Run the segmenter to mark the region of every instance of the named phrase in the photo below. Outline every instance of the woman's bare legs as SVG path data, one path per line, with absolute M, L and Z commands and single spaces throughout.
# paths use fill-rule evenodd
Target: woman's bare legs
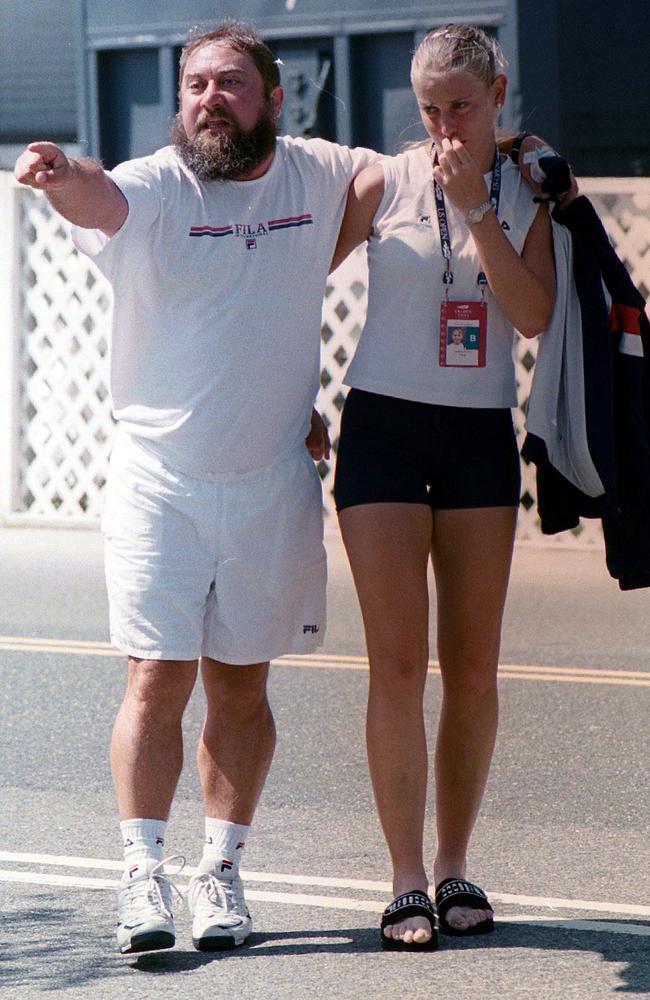
M 367 729 L 368 760 L 377 808 L 393 864 L 393 888 L 395 896 L 416 889 L 427 891 L 428 883 L 423 860 L 423 831 L 428 765 L 423 713 L 423 694 L 428 662 L 428 607 L 427 570 L 433 517 L 429 508 L 421 504 L 387 503 L 348 507 L 340 513 L 340 524 L 363 614 L 370 666 Z M 418 916 L 386 928 L 384 934 L 407 941 L 426 941 L 430 936 L 430 922 Z
M 509 575 L 516 518 L 516 507 L 434 511 L 433 519 L 432 552 L 436 581 L 438 616 L 438 650 L 443 682 L 443 698 L 435 756 L 437 829 L 438 845 L 434 868 L 435 885 L 449 877 L 465 877 L 466 853 L 486 784 L 496 735 L 498 717 L 497 672 L 501 626 Z M 447 913 L 447 921 L 458 930 L 466 929 L 490 916 L 489 911 L 455 907 Z
M 438 847 L 434 868 L 435 884 L 451 876 L 465 877 L 467 849 L 485 787 L 496 734 L 498 711 L 496 680 L 501 626 L 513 545 L 516 511 L 515 507 L 436 511 L 414 504 L 371 504 L 344 509 L 339 518 L 363 614 L 370 665 L 367 735 L 369 766 L 379 815 L 393 863 L 395 894 L 429 887 L 422 856 L 423 829 L 427 776 L 427 753 L 422 704 L 428 657 L 428 600 L 426 571 L 430 544 L 437 584 L 439 654 L 443 680 L 443 700 L 435 757 Z M 429 925 L 424 918 L 412 918 L 385 930 L 386 935 L 405 940 L 427 940 Z M 489 912 L 457 907 L 447 913 L 449 923 L 461 930 L 486 918 Z

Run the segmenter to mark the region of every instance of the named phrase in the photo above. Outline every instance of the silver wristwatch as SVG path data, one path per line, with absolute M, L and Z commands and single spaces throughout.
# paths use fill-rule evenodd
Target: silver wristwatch
M 493 207 L 491 200 L 487 200 L 479 205 L 469 210 L 465 218 L 465 222 L 468 227 L 481 222 L 486 213 Z

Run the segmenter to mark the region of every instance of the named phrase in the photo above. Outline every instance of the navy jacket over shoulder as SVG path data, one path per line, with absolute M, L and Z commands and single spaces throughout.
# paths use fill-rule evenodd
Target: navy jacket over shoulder
M 645 302 L 613 248 L 598 215 L 588 199 L 580 195 L 563 211 L 554 210 L 554 219 L 569 229 L 573 243 L 574 279 L 581 309 L 587 438 L 590 453 L 605 490 L 595 499 L 581 492 L 550 465 L 544 441 L 529 432 L 521 454 L 537 465 L 538 508 L 543 533 L 552 534 L 578 526 L 580 517 L 602 518 L 608 570 L 623 590 L 650 586 L 650 364 L 644 364 L 644 356 L 650 359 L 650 324 L 644 310 Z M 603 284 L 613 302 L 609 308 Z

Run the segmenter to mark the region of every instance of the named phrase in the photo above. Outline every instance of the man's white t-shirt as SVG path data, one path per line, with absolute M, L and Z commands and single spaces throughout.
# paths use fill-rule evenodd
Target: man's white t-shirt
M 200 182 L 169 146 L 150 156 L 122 163 L 109 174 L 127 198 L 129 210 L 124 226 L 110 240 L 98 231 L 73 228 L 76 246 L 92 258 L 114 286 L 114 302 L 111 353 L 111 386 L 114 414 L 121 426 L 174 467 L 200 477 L 234 474 L 270 465 L 301 447 L 309 428 L 311 410 L 319 387 L 321 314 L 323 294 L 351 179 L 378 155 L 369 150 L 343 147 L 323 140 L 280 137 L 269 171 L 257 180 Z

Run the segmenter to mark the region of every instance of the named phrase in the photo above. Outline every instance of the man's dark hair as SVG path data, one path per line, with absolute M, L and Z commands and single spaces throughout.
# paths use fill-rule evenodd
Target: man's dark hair
M 272 90 L 279 86 L 281 81 L 278 65 L 274 54 L 254 28 L 242 21 L 226 18 L 214 29 L 208 32 L 201 31 L 197 28 L 189 32 L 188 39 L 181 53 L 179 67 L 179 86 L 182 81 L 186 63 L 192 53 L 205 45 L 213 43 L 223 43 L 238 51 L 248 54 L 255 64 L 262 78 L 266 98 L 270 96 Z

